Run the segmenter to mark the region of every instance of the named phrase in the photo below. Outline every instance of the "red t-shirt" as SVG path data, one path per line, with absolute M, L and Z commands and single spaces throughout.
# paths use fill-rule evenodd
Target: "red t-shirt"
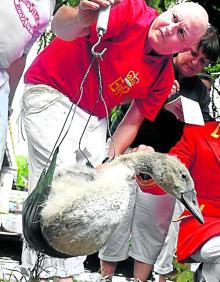
M 99 49 L 107 48 L 106 52 L 103 56 L 103 61 L 99 59 L 102 77 L 103 94 L 109 112 L 115 106 L 126 100 L 135 98 L 141 111 L 146 118 L 153 120 L 164 102 L 168 96 L 174 79 L 172 67 L 172 58 L 169 56 L 153 56 L 148 54 L 149 50 L 146 43 L 148 32 L 150 25 L 157 15 L 155 10 L 147 6 L 143 0 L 123 0 L 121 3 L 111 8 L 107 32 L 104 36 Z M 90 36 L 76 39 L 70 42 L 61 40 L 57 38 L 46 48 L 39 54 L 25 74 L 25 83 L 40 84 L 46 84 L 56 89 L 68 97 L 73 102 L 77 102 L 80 94 L 80 86 L 93 57 L 91 50 L 92 46 L 97 40 L 96 24 L 91 27 L 91 32 Z M 97 61 L 92 67 L 85 82 L 83 96 L 79 104 L 82 109 L 99 117 L 106 117 L 106 111 L 102 100 L 97 101 L 99 98 L 99 78 L 97 68 Z

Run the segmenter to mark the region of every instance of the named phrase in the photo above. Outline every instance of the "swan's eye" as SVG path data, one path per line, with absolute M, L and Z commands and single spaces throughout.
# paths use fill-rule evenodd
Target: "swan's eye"
M 186 179 L 186 175 L 182 174 L 182 179 Z

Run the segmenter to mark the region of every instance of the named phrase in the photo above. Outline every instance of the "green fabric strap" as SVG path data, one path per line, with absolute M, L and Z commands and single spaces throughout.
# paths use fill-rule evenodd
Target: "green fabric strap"
M 25 201 L 23 205 L 22 214 L 23 235 L 27 243 L 31 248 L 46 254 L 53 257 L 66 258 L 70 256 L 61 253 L 52 248 L 48 243 L 44 237 L 41 230 L 41 211 L 44 203 L 47 199 L 49 195 L 53 178 L 54 172 L 56 165 L 56 161 L 59 148 L 57 148 L 54 153 L 53 157 L 48 170 L 44 169 L 41 175 L 35 188 Z

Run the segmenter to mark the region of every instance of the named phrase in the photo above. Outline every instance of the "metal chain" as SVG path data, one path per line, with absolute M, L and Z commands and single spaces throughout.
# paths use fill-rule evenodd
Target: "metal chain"
M 109 121 L 109 115 L 108 110 L 105 99 L 104 100 L 103 94 L 102 81 L 102 77 L 100 65 L 98 62 L 98 68 L 99 84 L 99 96 L 103 103 L 105 108 L 107 121 L 107 131 L 110 138 L 111 139 L 111 143 L 113 147 L 113 151 L 114 153 L 112 157 L 113 159 L 115 156 L 115 142 L 113 137 L 111 133 Z
M 100 100 L 102 101 L 106 112 L 107 126 L 107 131 L 110 137 L 115 152 L 115 143 L 110 130 L 109 117 L 109 115 L 107 105 L 105 100 L 103 96 L 103 89 L 102 78 L 101 69 L 99 61 L 100 59 L 103 60 L 102 57 L 98 56 L 93 56 L 92 60 L 84 76 L 80 85 L 80 95 L 76 103 L 72 105 L 69 111 L 65 120 L 62 128 L 56 141 L 52 151 L 45 166 L 45 168 L 46 168 L 56 148 L 60 146 L 67 134 L 71 125 L 74 116 L 76 111 L 76 109 L 80 102 L 83 96 L 84 92 L 84 86 L 87 79 L 89 73 L 95 61 L 97 64 L 98 69 L 99 91 L 99 96 L 94 105 L 92 111 L 91 111 L 87 120 L 84 128 L 79 140 L 79 150 L 86 160 L 87 161 L 87 165 L 94 168 L 93 164 L 90 161 L 86 155 L 81 148 L 81 142 L 87 128 L 90 120 L 97 105 Z M 73 112 L 70 123 L 69 122 L 68 128 L 66 132 L 60 141 L 59 143 L 59 140 L 62 134 L 68 119 L 72 110 L 73 108 Z
M 51 158 L 55 151 L 57 147 L 59 147 L 63 141 L 69 131 L 71 125 L 74 117 L 75 115 L 76 109 L 81 100 L 83 96 L 83 85 L 85 82 L 91 68 L 94 62 L 94 58 L 93 58 L 84 76 L 80 86 L 80 95 L 78 101 L 74 104 L 72 104 L 68 113 L 65 120 L 61 130 L 56 141 L 49 157 L 46 163 L 44 170 L 45 171 Z M 60 138 L 64 130 L 65 126 L 72 111 L 73 108 L 73 111 L 71 119 L 69 124 L 67 130 L 61 140 L 60 139 Z M 85 155 L 81 150 L 80 147 L 79 149 L 84 156 L 87 160 L 87 162 L 89 162 L 88 158 Z M 81 137 L 82 139 L 82 136 Z M 59 141 L 60 140 L 60 143 Z

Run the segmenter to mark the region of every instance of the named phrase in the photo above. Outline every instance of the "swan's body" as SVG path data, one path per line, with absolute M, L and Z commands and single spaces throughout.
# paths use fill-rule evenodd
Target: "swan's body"
M 129 196 L 129 181 L 132 181 L 133 176 L 140 173 L 149 173 L 154 179 L 164 190 L 173 195 L 180 200 L 183 194 L 191 193 L 195 196 L 193 182 L 188 171 L 184 165 L 174 157 L 158 153 L 147 153 L 143 151 L 121 156 L 110 162 L 100 171 L 91 168 L 79 167 L 68 168 L 57 173 L 54 178 L 50 195 L 43 208 L 41 213 L 42 221 L 42 231 L 45 238 L 52 247 L 60 252 L 73 256 L 95 253 L 102 246 L 103 246 L 108 238 L 115 229 L 124 215 L 128 206 Z

